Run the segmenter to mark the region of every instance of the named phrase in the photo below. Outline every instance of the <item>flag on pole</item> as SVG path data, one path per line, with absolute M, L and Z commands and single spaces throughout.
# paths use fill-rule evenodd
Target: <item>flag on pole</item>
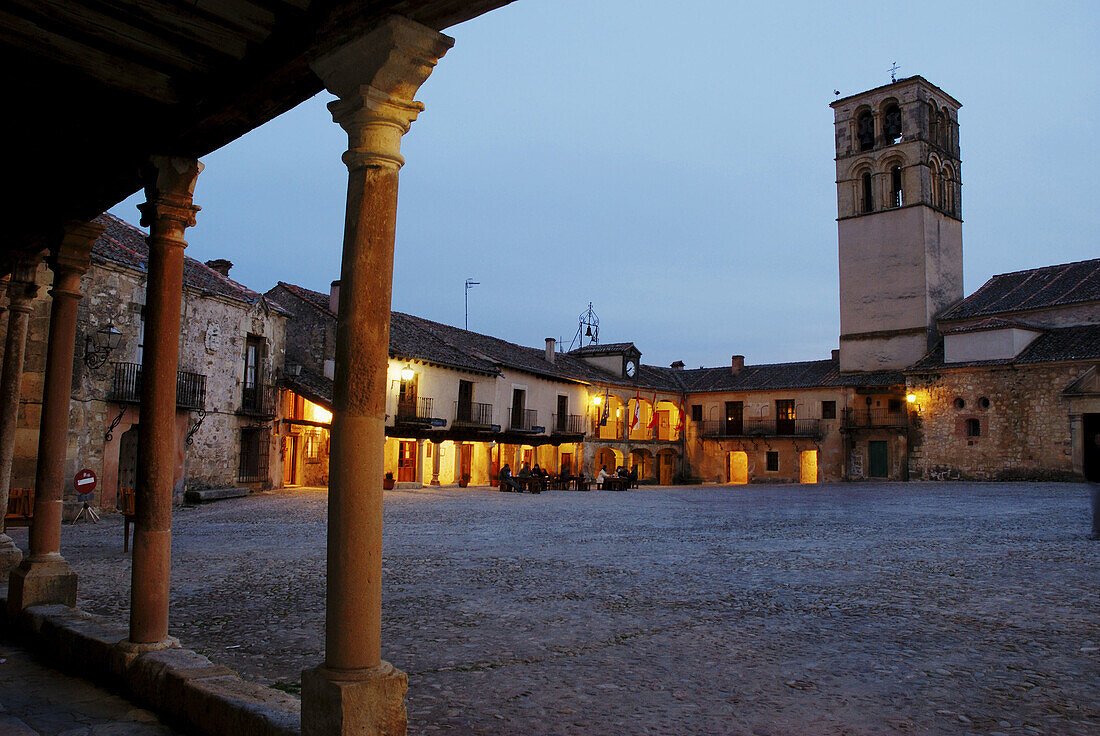
M 679 406 L 679 420 L 676 429 L 677 432 L 682 432 L 684 428 L 685 424 L 685 412 L 684 408 L 683 399 L 681 399 Z
M 635 399 L 634 408 L 633 414 L 631 419 L 629 429 L 632 431 L 638 426 L 639 422 L 639 413 L 640 403 L 639 396 L 636 395 Z
M 609 410 L 610 406 L 609 401 L 609 394 L 605 390 L 604 405 L 603 410 L 599 424 L 602 427 L 607 426 L 609 415 Z
M 652 406 L 654 408 L 652 409 L 651 418 L 647 426 L 648 429 L 653 429 L 657 424 L 658 419 L 657 414 L 656 408 L 657 404 L 657 397 L 655 392 L 654 394 Z

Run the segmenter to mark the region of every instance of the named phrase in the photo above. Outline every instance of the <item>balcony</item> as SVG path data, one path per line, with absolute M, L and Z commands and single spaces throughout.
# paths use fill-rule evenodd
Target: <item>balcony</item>
M 419 397 L 412 399 L 399 399 L 395 419 L 395 425 L 429 426 L 433 425 L 433 399 L 428 397 Z
M 512 431 L 534 433 L 542 431 L 537 425 L 537 410 L 517 409 L 510 408 L 509 409 L 510 424 L 509 429 Z
M 130 403 L 139 404 L 141 400 L 142 372 L 141 363 L 114 363 L 111 386 L 108 393 L 108 400 L 119 403 Z M 205 407 L 206 375 L 185 371 L 177 371 L 176 401 L 177 407 L 189 410 L 200 410 Z
M 585 430 L 585 424 L 583 415 L 571 414 L 552 414 L 551 434 L 555 435 L 572 434 L 583 434 Z
M 863 428 L 891 428 L 906 427 L 908 423 L 908 413 L 904 410 L 892 411 L 888 409 L 850 409 L 843 410 L 843 427 L 850 429 Z
M 591 434 L 594 439 L 609 440 L 620 440 L 624 438 L 624 425 L 623 420 L 614 418 L 608 418 L 606 424 L 601 426 L 599 417 L 592 420 Z
M 729 420 L 710 420 L 696 423 L 699 430 L 699 436 L 706 439 L 753 437 L 821 437 L 821 419 L 770 419 L 747 419 L 739 421 Z
M 276 415 L 276 388 L 272 385 L 255 384 L 251 386 L 245 385 L 242 390 L 242 401 L 238 414 L 261 417 L 271 417 Z
M 454 417 L 453 426 L 458 427 L 486 429 L 492 427 L 493 405 L 488 403 L 461 402 L 454 401 Z

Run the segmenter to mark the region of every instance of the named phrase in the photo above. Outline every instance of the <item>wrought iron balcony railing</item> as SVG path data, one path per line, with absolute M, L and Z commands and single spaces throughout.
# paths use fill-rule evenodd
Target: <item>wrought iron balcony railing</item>
M 709 420 L 696 423 L 699 429 L 699 435 L 704 438 L 745 437 L 781 437 L 786 436 L 819 437 L 821 433 L 821 419 L 764 419 L 755 418 L 738 421 L 732 420 Z
M 884 408 L 872 409 L 850 409 L 843 410 L 843 426 L 847 428 L 892 427 L 903 427 L 908 425 L 908 413 L 902 409 L 893 411 Z
M 416 399 L 404 400 L 399 399 L 394 423 L 401 424 L 421 424 L 426 425 L 431 424 L 433 417 L 433 399 L 428 397 L 417 397 Z
M 453 426 L 474 427 L 492 427 L 493 405 L 488 403 L 460 402 L 454 402 L 455 412 Z
M 142 365 L 137 363 L 115 362 L 111 385 L 108 395 L 108 400 L 120 403 L 141 403 Z M 185 371 L 177 371 L 176 402 L 178 407 L 190 410 L 201 410 L 205 407 L 206 375 Z
M 514 431 L 532 432 L 536 431 L 537 421 L 537 410 L 531 409 L 516 410 L 509 407 L 510 429 Z
M 552 417 L 551 429 L 553 434 L 583 434 L 585 430 L 585 424 L 583 415 L 571 414 L 558 414 L 554 413 Z
M 252 416 L 274 416 L 276 412 L 276 389 L 273 385 L 255 384 L 251 386 L 245 385 L 242 390 L 242 401 L 239 413 Z

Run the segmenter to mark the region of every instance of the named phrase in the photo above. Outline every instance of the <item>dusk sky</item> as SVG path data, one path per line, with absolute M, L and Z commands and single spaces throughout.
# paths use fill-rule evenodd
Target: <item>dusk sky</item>
M 1092 2 L 761 3 L 522 0 L 445 32 L 457 40 L 417 95 L 427 108 L 404 139 L 393 299 L 393 308 L 461 327 L 465 278 L 481 282 L 469 294 L 469 328 L 537 348 L 548 335 L 570 342 L 589 301 L 601 319 L 601 342 L 633 341 L 650 364 L 724 365 L 737 352 L 750 364 L 826 358 L 839 342 L 837 240 L 832 103 L 835 89 L 845 96 L 890 82 L 888 69 L 896 60 L 900 76 L 922 75 L 963 103 L 960 113 L 966 294 L 997 273 L 1100 256 L 1100 208 L 1097 204 L 1100 4 Z M 332 97 L 326 92 L 205 158 L 194 199 L 203 208 L 187 237 L 190 257 L 234 261 L 232 277 L 259 292 L 283 280 L 325 292 L 339 272 L 347 173 L 340 159 L 347 140 L 324 106 Z M 111 211 L 136 224 L 136 194 Z

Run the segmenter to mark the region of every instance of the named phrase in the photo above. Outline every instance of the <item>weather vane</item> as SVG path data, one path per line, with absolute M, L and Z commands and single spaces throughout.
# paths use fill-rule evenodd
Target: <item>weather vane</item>
M 892 67 L 888 69 L 891 75 L 891 83 L 896 83 L 896 73 L 900 68 L 896 63 L 896 61 L 892 62 Z

